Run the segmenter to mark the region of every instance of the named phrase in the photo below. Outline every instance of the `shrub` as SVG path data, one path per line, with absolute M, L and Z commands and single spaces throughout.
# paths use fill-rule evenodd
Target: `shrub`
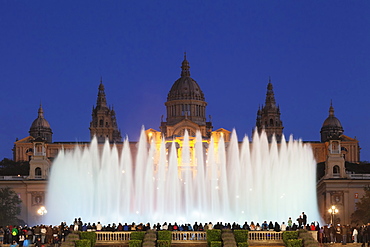
M 169 240 L 171 243 L 172 239 L 172 232 L 170 231 L 160 231 L 157 233 L 158 235 L 157 239 L 160 240 Z
M 206 231 L 207 235 L 207 242 L 209 246 L 211 246 L 211 242 L 214 241 L 221 241 L 221 230 L 217 229 L 212 229 L 214 230 L 208 230 Z
M 91 245 L 91 244 L 90 240 L 86 239 L 81 239 L 83 240 L 76 240 L 75 243 L 75 247 L 90 247 Z
M 301 239 L 289 239 L 288 241 L 287 239 L 287 243 L 286 246 L 289 247 L 301 247 L 303 246 L 302 241 Z
M 157 240 L 157 246 L 160 247 L 170 247 L 171 245 L 171 240 Z
M 131 232 L 130 237 L 131 240 L 143 240 L 146 232 L 142 231 L 133 231 L 135 232 Z
M 222 247 L 222 242 L 220 241 L 211 241 L 209 245 L 211 247 Z M 210 231 L 214 231 L 212 230 L 207 230 L 207 232 Z M 208 234 L 207 235 L 208 237 Z
M 248 242 L 238 242 L 237 245 L 239 247 L 248 247 L 249 246 Z
M 95 246 L 96 240 L 96 233 L 94 232 L 79 232 L 79 235 L 81 240 L 85 239 L 90 240 L 90 246 L 93 247 Z
M 287 241 L 291 239 L 298 239 L 298 232 L 296 231 L 286 231 L 284 232 L 283 233 L 283 240 L 285 244 L 286 245 L 287 245 Z
M 129 247 L 141 247 L 142 243 L 142 240 L 129 240 Z
M 300 230 L 299 232 L 299 236 L 302 240 L 302 244 L 303 243 L 305 247 L 315 247 L 319 246 L 319 244 L 313 237 L 311 233 L 306 230 Z
M 246 243 L 248 240 L 248 230 L 234 230 L 234 236 L 237 243 Z

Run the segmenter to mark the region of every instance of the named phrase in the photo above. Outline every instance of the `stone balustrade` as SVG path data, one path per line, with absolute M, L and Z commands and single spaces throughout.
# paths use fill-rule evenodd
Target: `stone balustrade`
M 96 234 L 96 239 L 97 243 L 117 242 L 127 242 L 130 240 L 130 236 L 131 232 L 129 231 L 108 232 L 104 231 L 97 231 Z
M 267 231 L 249 231 L 249 237 L 248 239 L 252 241 L 263 241 L 282 240 L 282 238 L 283 232 Z
M 207 235 L 205 231 L 172 231 L 172 243 L 188 243 L 192 242 L 201 243 L 205 243 Z M 122 243 L 130 241 L 130 237 L 131 231 L 112 232 L 100 232 L 96 232 L 97 238 L 97 243 Z M 267 231 L 249 231 L 249 241 L 256 242 L 254 241 L 265 242 L 282 242 L 282 238 L 283 232 Z
M 175 243 L 183 243 L 194 242 L 201 243 L 199 242 L 205 243 L 207 240 L 207 235 L 205 231 L 176 231 L 172 232 L 172 242 Z

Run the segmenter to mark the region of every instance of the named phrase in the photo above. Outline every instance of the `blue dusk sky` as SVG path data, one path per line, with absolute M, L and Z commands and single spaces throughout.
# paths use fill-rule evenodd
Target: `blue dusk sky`
M 211 115 L 214 128 L 236 129 L 240 140 L 246 134 L 250 137 L 255 124 L 257 108 L 264 103 L 268 78 L 271 77 L 277 102 L 280 106 L 285 135 L 306 141 L 319 141 L 322 123 L 327 118 L 331 99 L 335 110 L 335 114 L 342 123 L 345 135 L 358 138 L 361 148 L 361 160 L 370 160 L 370 13 L 370 1 L 267 1 L 263 0 L 249 1 L 199 1 L 152 1 L 94 1 L 31 1 L 1 0 L 0 5 L 0 72 L 1 90 L 0 159 L 12 157 L 13 141 L 26 137 L 42 101 L 44 115 L 51 125 L 54 134 L 53 141 L 89 141 L 89 128 L 92 108 L 95 104 L 101 76 L 105 87 L 108 104 L 114 106 L 118 124 L 123 136 L 128 135 L 131 141 L 138 141 L 141 125 L 158 130 L 162 115 L 166 116 L 165 100 L 173 82 L 180 77 L 180 68 L 185 50 L 190 64 L 191 77 L 197 81 L 204 93 L 207 103 L 207 116 Z

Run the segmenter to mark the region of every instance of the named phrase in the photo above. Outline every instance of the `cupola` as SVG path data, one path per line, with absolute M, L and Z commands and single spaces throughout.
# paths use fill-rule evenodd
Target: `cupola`
M 41 103 L 38 112 L 38 116 L 33 122 L 30 128 L 29 133 L 31 137 L 37 138 L 39 137 L 45 140 L 46 142 L 51 143 L 52 141 L 52 135 L 53 133 L 49 123 L 44 117 L 44 113 Z

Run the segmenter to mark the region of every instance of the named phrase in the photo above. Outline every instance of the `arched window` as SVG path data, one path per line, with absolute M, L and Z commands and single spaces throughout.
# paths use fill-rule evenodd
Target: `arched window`
M 43 149 L 42 151 L 42 144 L 41 143 L 37 143 L 35 146 L 36 152 L 38 153 L 42 153 Z
M 42 171 L 40 167 L 36 167 L 38 168 L 35 168 L 35 178 L 41 178 L 42 176 Z
M 270 126 L 273 126 L 274 124 L 274 123 L 273 119 L 270 119 Z
M 339 165 L 338 167 L 337 165 L 333 167 L 333 176 L 340 176 L 340 170 Z
M 103 127 L 104 126 L 104 122 L 102 118 L 99 122 L 99 127 Z

